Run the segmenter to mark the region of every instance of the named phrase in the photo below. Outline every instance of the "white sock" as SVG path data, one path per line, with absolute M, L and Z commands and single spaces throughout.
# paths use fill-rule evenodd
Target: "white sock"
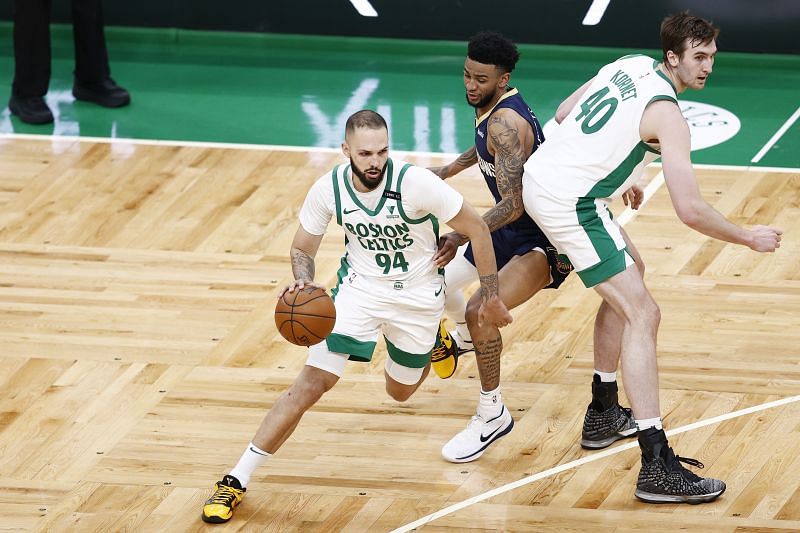
M 488 392 L 481 390 L 478 409 L 478 414 L 485 420 L 491 420 L 499 415 L 503 406 L 502 397 L 499 386 L 495 389 Z
M 646 429 L 652 428 L 659 429 L 657 430 L 663 429 L 662 422 L 660 417 L 655 417 L 657 418 L 641 419 L 642 420 L 637 419 L 636 422 L 639 431 L 642 431 Z
M 252 475 L 256 468 L 263 464 L 272 454 L 262 450 L 250 442 L 239 461 L 230 474 L 238 479 L 242 486 L 245 489 Z
M 616 382 L 616 371 L 612 372 L 603 372 L 596 369 L 593 372 L 601 378 L 601 382 Z

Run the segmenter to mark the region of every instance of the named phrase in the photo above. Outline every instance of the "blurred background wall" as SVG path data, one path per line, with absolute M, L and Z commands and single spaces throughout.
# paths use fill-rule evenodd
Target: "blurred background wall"
M 230 31 L 407 38 L 463 41 L 478 30 L 493 29 L 504 33 L 519 43 L 562 44 L 640 48 L 660 48 L 657 29 L 663 16 L 687 9 L 697 15 L 713 20 L 723 30 L 718 43 L 721 50 L 747 52 L 800 53 L 800 0 L 519 0 L 515 1 L 443 0 L 245 0 L 141 0 L 132 1 L 106 0 L 106 25 L 200 29 Z M 53 22 L 69 22 L 69 0 L 53 0 Z M 11 20 L 14 1 L 3 0 L 0 4 L 0 20 Z M 355 8 L 358 3 L 372 7 L 378 16 L 363 17 Z

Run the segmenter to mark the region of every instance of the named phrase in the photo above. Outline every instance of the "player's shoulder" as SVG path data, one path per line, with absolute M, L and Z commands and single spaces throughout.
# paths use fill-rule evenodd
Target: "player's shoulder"
M 599 78 L 605 78 L 607 73 L 614 74 L 620 70 L 627 72 L 644 72 L 652 70 L 657 63 L 652 57 L 642 54 L 627 54 L 603 66 L 598 72 Z
M 411 181 L 416 181 L 421 179 L 425 180 L 433 178 L 440 180 L 440 178 L 427 168 L 417 165 L 401 159 L 392 158 L 392 161 L 395 177 L 398 181 L 402 179 L 403 183 Z
M 315 180 L 309 189 L 309 194 L 313 193 L 318 194 L 332 194 L 334 189 L 334 179 L 340 179 L 344 170 L 349 165 L 341 164 L 333 167 L 327 172 Z
M 637 53 L 632 53 L 620 57 L 614 61 L 614 63 L 623 62 L 633 64 L 652 65 L 655 60 L 651 57 L 645 54 Z
M 404 198 L 408 195 L 416 197 L 429 195 L 441 189 L 452 189 L 452 187 L 434 173 L 427 168 L 413 164 L 400 160 L 393 160 L 394 170 L 396 178 L 395 183 L 393 187 L 400 191 Z

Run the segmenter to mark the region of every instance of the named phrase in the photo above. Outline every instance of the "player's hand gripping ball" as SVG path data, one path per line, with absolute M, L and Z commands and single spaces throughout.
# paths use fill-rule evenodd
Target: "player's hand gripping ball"
M 329 295 L 322 289 L 318 287 L 307 287 L 301 290 L 287 291 L 278 299 L 275 311 L 275 323 L 282 336 L 291 343 L 301 346 L 310 346 L 320 342 L 332 332 L 335 323 L 336 313 L 333 301 Z

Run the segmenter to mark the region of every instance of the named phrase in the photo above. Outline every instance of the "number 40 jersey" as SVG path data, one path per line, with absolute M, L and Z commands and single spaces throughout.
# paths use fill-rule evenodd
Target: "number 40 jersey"
M 656 100 L 669 100 L 677 103 L 677 95 L 674 86 L 664 73 L 657 69 L 658 62 L 644 55 L 629 55 L 621 58 L 601 68 L 586 91 L 569 114 L 525 164 L 525 187 L 540 187 L 555 198 L 616 198 L 638 180 L 644 167 L 660 155 L 659 151 L 641 140 L 639 127 L 645 108 Z
M 363 192 L 356 190 L 350 165 L 339 165 L 319 179 L 310 190 L 299 215 L 300 223 L 305 230 L 314 235 L 323 235 L 332 217 L 344 228 L 346 253 L 342 264 L 346 269 L 376 280 L 411 281 L 438 274 L 438 269 L 432 260 L 438 245 L 440 223 L 446 223 L 458 214 L 463 204 L 463 196 L 429 170 L 389 158 L 382 182 L 375 190 Z

